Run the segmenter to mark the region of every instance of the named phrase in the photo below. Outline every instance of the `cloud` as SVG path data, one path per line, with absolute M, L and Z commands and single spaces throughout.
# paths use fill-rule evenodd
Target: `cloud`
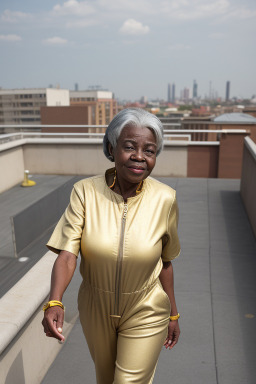
M 182 21 L 189 20 L 194 20 L 217 16 L 217 15 L 221 15 L 226 13 L 230 6 L 229 0 L 214 0 L 210 2 L 207 0 L 189 0 L 191 1 L 183 0 L 175 0 L 177 1 L 163 2 L 162 1 L 163 7 L 160 6 L 160 9 L 163 14 L 173 19 Z
M 209 38 L 219 40 L 217 39 L 221 39 L 226 36 L 222 33 L 216 32 L 217 33 L 213 33 L 209 35 Z
M 16 23 L 23 20 L 31 19 L 32 17 L 32 15 L 31 14 L 17 11 L 12 11 L 7 9 L 2 13 L 1 17 L 1 21 L 4 22 L 12 23 Z
M 252 10 L 247 8 L 235 8 L 231 10 L 222 17 L 221 21 L 225 21 L 231 19 L 238 19 L 242 20 L 254 18 L 256 17 L 256 10 Z
M 253 2 L 242 3 L 241 1 L 229 0 L 160 0 L 128 0 L 54 0 L 50 9 L 46 4 L 45 11 L 41 10 L 32 14 L 18 11 L 4 10 L 0 15 L 0 24 L 15 23 L 21 26 L 35 30 L 49 28 L 55 28 L 57 35 L 62 33 L 64 29 L 86 28 L 97 25 L 99 30 L 108 29 L 111 33 L 114 28 L 124 35 L 133 36 L 148 34 L 152 29 L 156 35 L 158 24 L 168 29 L 177 24 L 184 25 L 185 23 L 194 24 L 198 21 L 205 21 L 213 23 L 224 23 L 231 20 L 244 20 L 256 17 L 256 7 Z M 213 39 L 217 39 L 219 37 L 209 36 Z M 126 20 L 121 27 L 122 20 Z M 20 30 L 15 30 L 19 34 Z
M 14 34 L 9 34 L 7 35 L 0 35 L 0 40 L 3 41 L 15 42 L 20 41 L 22 40 L 21 36 Z
M 78 19 L 80 20 L 74 19 L 76 20 L 68 21 L 66 23 L 66 27 L 69 28 L 83 28 L 98 24 L 99 22 L 97 20 L 91 19 Z
M 49 45 L 63 45 L 67 44 L 68 41 L 67 40 L 60 37 L 50 37 L 52 38 L 44 39 L 43 42 L 44 44 Z
M 120 12 L 120 10 L 122 14 L 129 12 L 130 12 L 137 15 L 138 14 L 154 14 L 157 8 L 158 7 L 155 7 L 156 2 L 153 0 L 128 0 L 130 1 L 124 0 L 96 0 L 98 7 L 107 12 L 116 14 Z
M 168 47 L 171 50 L 177 50 L 179 51 L 184 50 L 188 50 L 192 48 L 188 45 L 182 44 L 175 44 Z
M 65 2 L 64 1 L 63 5 L 58 4 L 54 6 L 53 11 L 57 14 L 62 16 L 66 16 L 75 15 L 81 17 L 94 13 L 95 11 L 94 7 L 93 7 L 86 1 L 69 0 Z
M 122 34 L 129 35 L 144 35 L 150 32 L 148 31 L 150 30 L 148 26 L 144 26 L 142 23 L 137 21 L 133 19 L 129 19 L 125 21 L 120 29 L 120 31 Z

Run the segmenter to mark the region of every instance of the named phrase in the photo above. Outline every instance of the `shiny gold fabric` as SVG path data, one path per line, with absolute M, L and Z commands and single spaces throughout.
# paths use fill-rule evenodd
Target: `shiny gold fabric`
M 169 261 L 179 256 L 180 248 L 177 232 L 178 212 L 174 190 L 167 186 L 151 178 L 144 180 L 142 191 L 136 196 L 128 199 L 126 205 L 121 197 L 108 187 L 105 176 L 96 176 L 76 183 L 71 194 L 70 203 L 55 229 L 47 245 L 52 250 L 57 253 L 61 250 L 66 250 L 77 255 L 81 251 L 81 262 L 80 269 L 83 279 L 79 292 L 78 303 L 81 322 L 95 366 L 98 384 L 121 384 L 126 383 L 149 384 L 153 382 L 154 371 L 161 348 L 166 337 L 170 311 L 169 298 L 163 290 L 158 278 L 162 268 L 162 261 Z

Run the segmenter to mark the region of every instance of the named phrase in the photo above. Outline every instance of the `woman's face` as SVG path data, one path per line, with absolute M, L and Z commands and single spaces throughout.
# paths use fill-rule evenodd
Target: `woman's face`
M 155 165 L 157 148 L 155 135 L 151 130 L 145 127 L 141 126 L 127 125 L 129 126 L 124 127 L 117 142 L 116 148 L 112 149 L 111 151 L 114 157 L 117 174 L 119 182 L 123 182 L 133 184 L 137 184 L 150 175 Z

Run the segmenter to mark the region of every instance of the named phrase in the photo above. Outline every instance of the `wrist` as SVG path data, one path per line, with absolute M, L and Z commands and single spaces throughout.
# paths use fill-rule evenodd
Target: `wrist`
M 180 318 L 180 314 L 178 313 L 174 315 L 173 314 L 169 316 L 170 321 L 175 321 L 179 319 Z
M 61 301 L 55 300 L 52 300 L 48 301 L 48 302 L 44 304 L 43 309 L 44 312 L 50 308 L 56 306 L 61 307 L 64 311 L 64 306 Z
M 62 302 L 62 296 L 61 294 L 53 293 L 55 292 L 51 293 L 50 293 L 49 297 L 49 301 L 58 301 Z

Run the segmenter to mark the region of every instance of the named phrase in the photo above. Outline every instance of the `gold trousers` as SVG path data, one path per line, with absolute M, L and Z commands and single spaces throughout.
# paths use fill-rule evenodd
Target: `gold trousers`
M 168 297 L 162 288 L 158 279 L 155 283 L 143 290 L 130 293 L 120 293 L 120 312 L 121 316 L 112 315 L 115 299 L 115 293 L 102 290 L 91 286 L 87 283 L 82 283 L 79 292 L 78 303 L 80 319 L 92 358 L 95 364 L 97 384 L 128 384 L 132 383 L 141 384 L 150 384 L 153 382 L 154 374 L 158 358 L 165 339 L 167 335 L 167 329 L 169 321 L 170 305 Z

